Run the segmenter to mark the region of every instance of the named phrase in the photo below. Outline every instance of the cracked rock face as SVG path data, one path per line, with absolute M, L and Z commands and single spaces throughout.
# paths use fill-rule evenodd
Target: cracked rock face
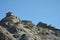
M 53 27 L 50 25 L 48 25 L 44 23 L 40 22 L 36 25 L 34 25 L 31 21 L 27 20 L 21 20 L 17 17 L 12 14 L 12 12 L 8 12 L 7 14 L 6 12 L 6 17 L 3 18 L 0 22 L 0 40 L 60 40 L 60 29 L 57 29 Z

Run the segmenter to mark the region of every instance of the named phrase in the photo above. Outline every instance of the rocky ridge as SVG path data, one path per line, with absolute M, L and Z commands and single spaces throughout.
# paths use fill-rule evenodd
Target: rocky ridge
M 31 21 L 27 20 L 22 20 L 15 16 L 14 16 L 12 12 L 9 12 L 5 14 L 7 15 L 0 21 L 0 40 L 60 40 L 60 29 L 58 29 L 51 25 L 48 25 L 42 22 L 40 22 L 36 25 L 34 25 Z

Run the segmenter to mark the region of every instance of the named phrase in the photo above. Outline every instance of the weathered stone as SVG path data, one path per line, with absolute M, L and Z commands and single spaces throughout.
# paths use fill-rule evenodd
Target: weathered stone
M 14 16 L 11 12 L 9 12 L 5 15 L 7 16 L 3 18 L 0 22 L 0 40 L 60 40 L 60 29 L 56 29 L 56 28 L 50 25 L 50 26 L 44 23 L 40 22 L 36 25 L 38 26 L 35 26 L 32 22 L 27 20 L 23 20 L 21 21 L 18 17 Z
M 6 12 L 6 17 L 12 16 L 14 14 L 12 12 L 8 12 L 7 14 Z
M 11 23 L 17 23 L 15 24 L 20 23 L 21 23 L 21 20 L 17 17 L 11 14 L 13 13 L 9 12 L 5 15 L 7 16 L 3 18 L 0 22 L 0 24 L 5 26 L 6 24 Z
M 26 26 L 24 26 L 24 27 L 32 29 L 34 27 L 32 26 L 36 26 L 30 21 L 26 20 L 22 20 L 22 22 L 21 23 Z
M 12 34 L 9 33 L 6 29 L 1 26 L 0 27 L 0 40 L 15 40 L 17 39 L 13 38 Z
M 46 28 L 47 24 L 40 22 L 36 25 L 39 27 L 41 27 Z
M 26 34 L 23 34 L 19 40 L 28 40 L 28 36 L 27 38 Z

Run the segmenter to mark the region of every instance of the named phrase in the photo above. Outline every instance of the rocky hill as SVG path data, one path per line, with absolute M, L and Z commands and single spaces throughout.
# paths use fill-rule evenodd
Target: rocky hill
M 51 25 L 48 25 L 42 22 L 40 22 L 36 25 L 34 25 L 31 21 L 27 20 L 22 20 L 15 16 L 14 16 L 12 12 L 9 12 L 5 14 L 7 15 L 0 21 L 0 40 L 60 40 L 60 29 L 58 29 Z

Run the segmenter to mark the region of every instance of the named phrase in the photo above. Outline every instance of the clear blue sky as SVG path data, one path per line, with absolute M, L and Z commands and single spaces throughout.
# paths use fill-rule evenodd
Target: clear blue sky
M 56 26 L 56 28 L 59 28 L 60 30 L 60 0 L 0 0 L 0 19 L 2 19 L 5 15 L 5 13 L 10 11 L 14 13 L 14 15 L 18 16 L 20 19 L 29 20 L 30 20 L 35 24 L 36 24 L 40 21 L 48 24 L 52 24 Z

